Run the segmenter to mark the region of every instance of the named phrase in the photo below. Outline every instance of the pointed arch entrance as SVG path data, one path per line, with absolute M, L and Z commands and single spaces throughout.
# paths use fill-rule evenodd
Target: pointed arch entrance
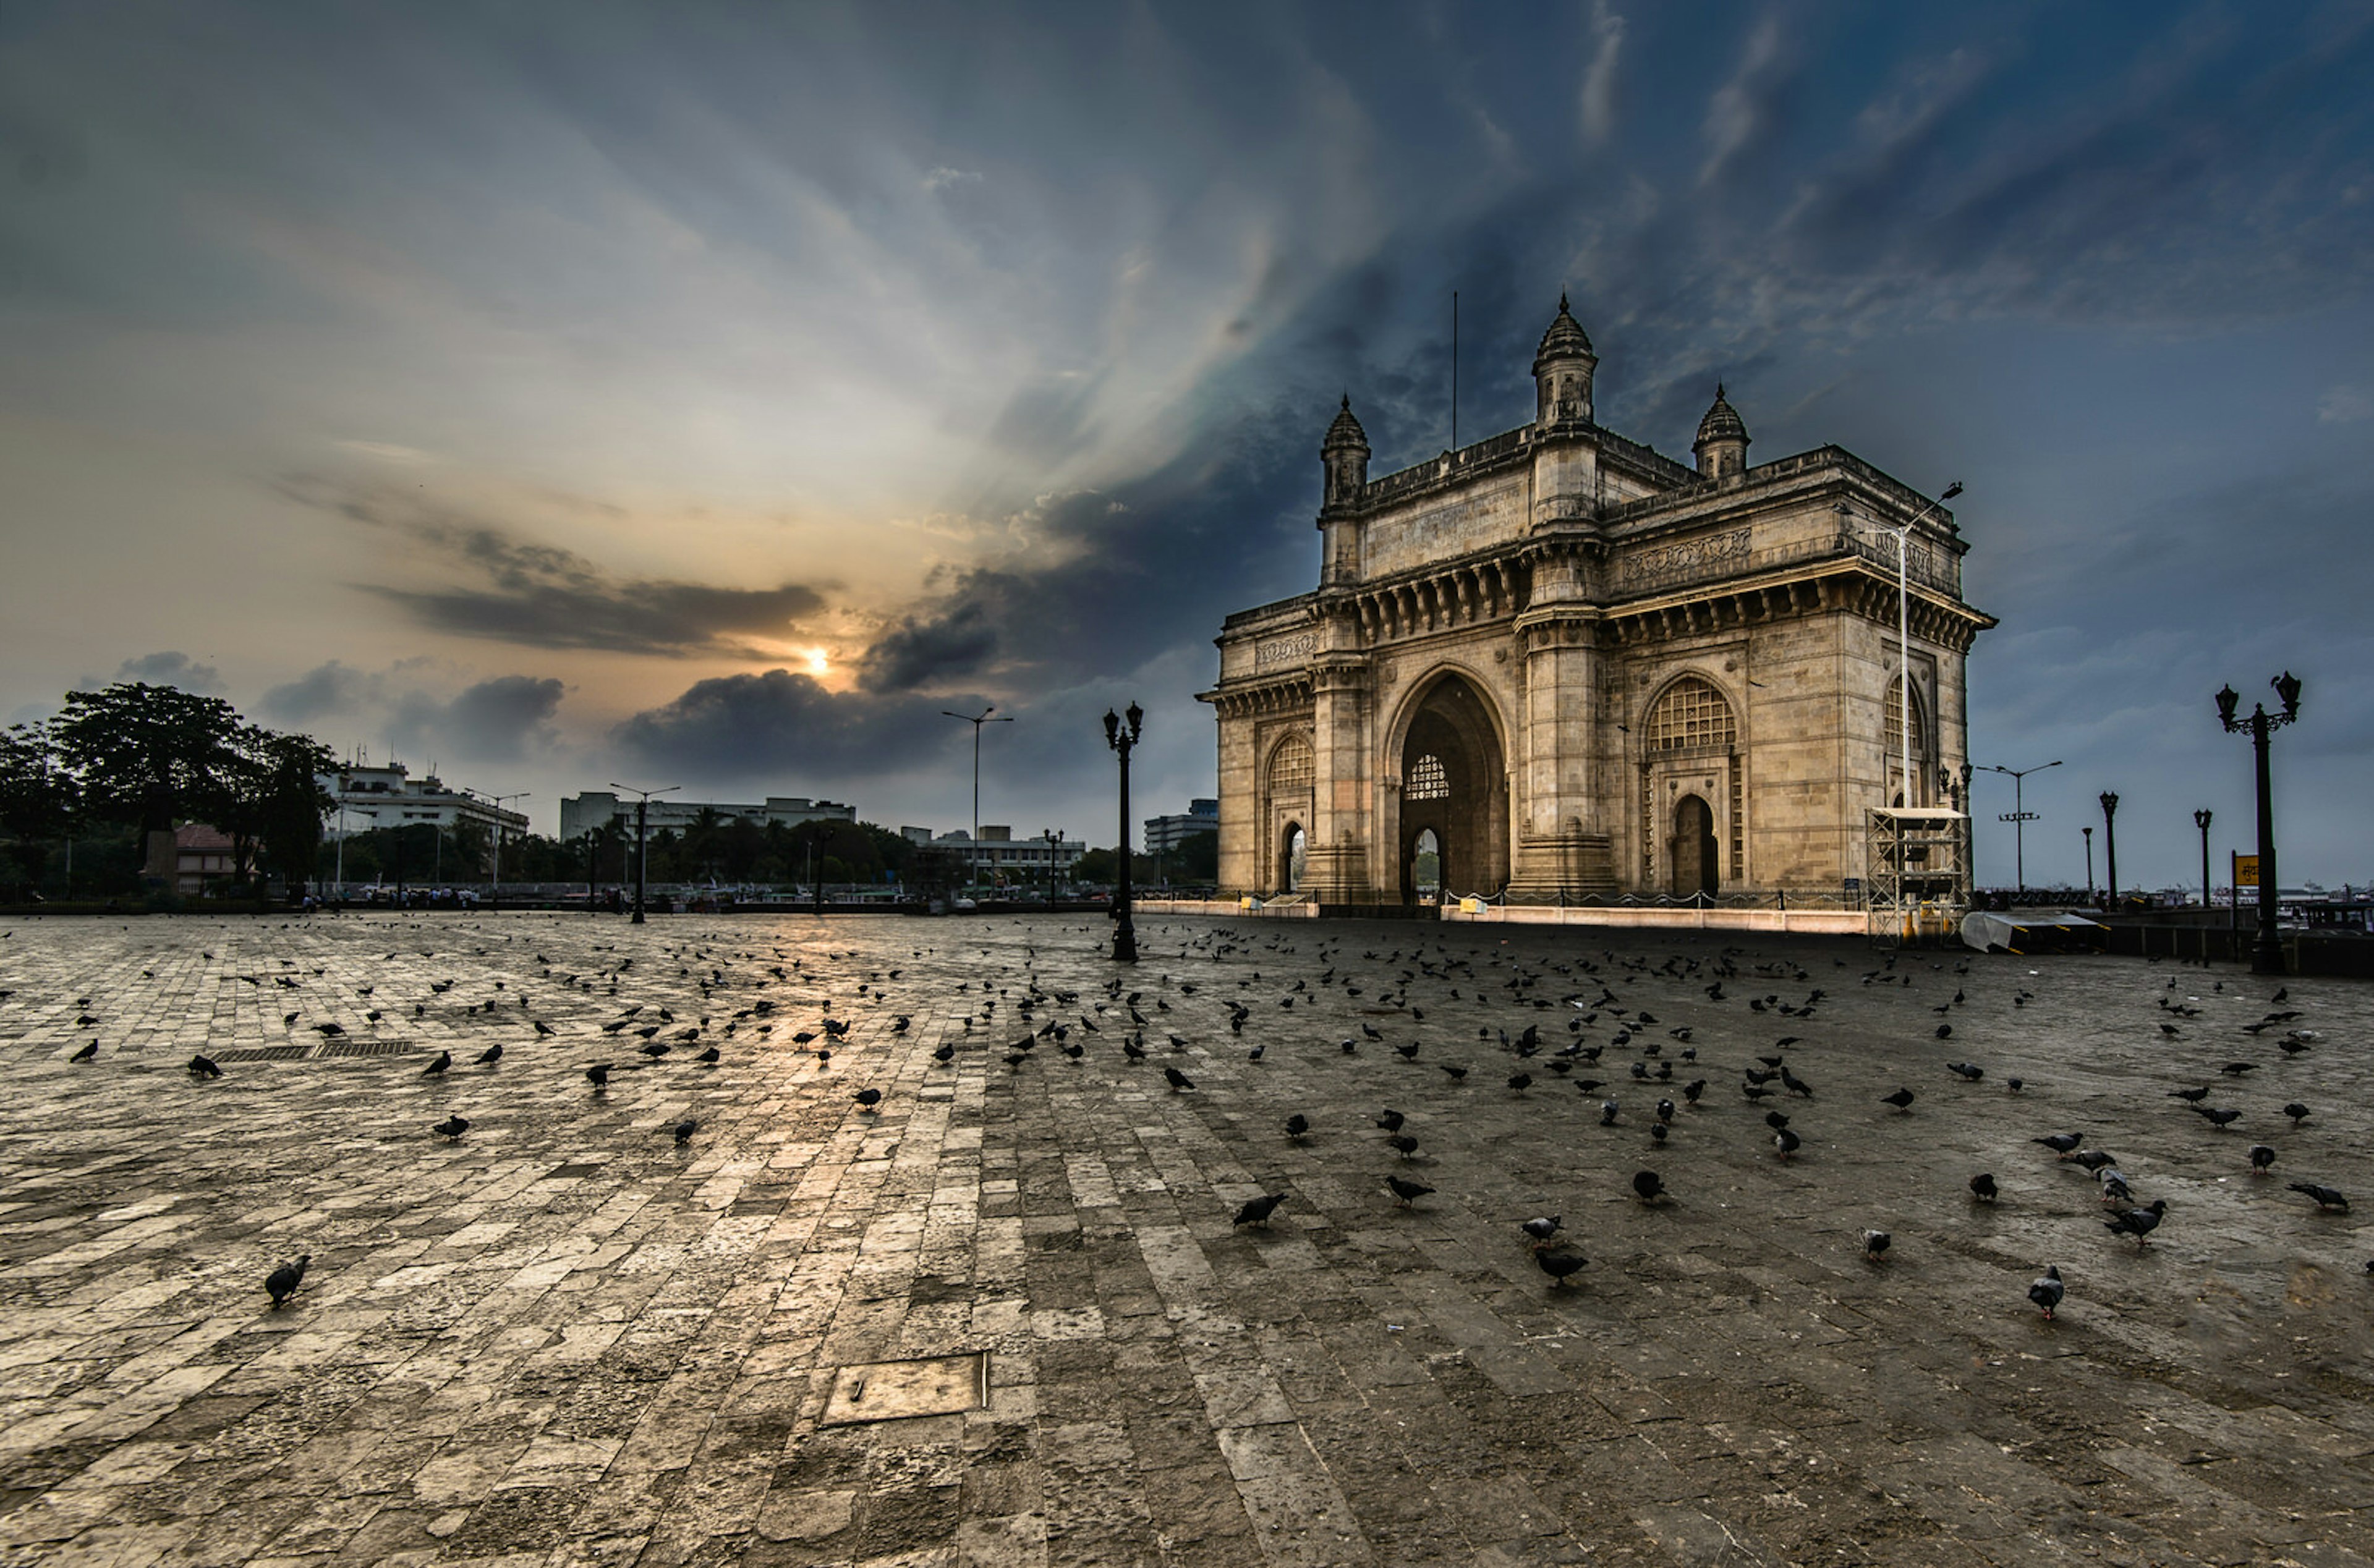
M 1498 724 L 1486 696 L 1462 674 L 1448 672 L 1428 685 L 1409 711 L 1397 757 L 1400 791 L 1396 860 L 1400 898 L 1405 904 L 1416 902 L 1419 893 L 1416 871 L 1419 854 L 1432 849 L 1440 898 L 1499 892 L 1509 881 L 1507 769 Z
M 1691 794 L 1681 797 L 1675 808 L 1668 860 L 1672 873 L 1670 892 L 1676 897 L 1712 896 L 1720 891 L 1720 876 L 1713 812 L 1702 796 Z

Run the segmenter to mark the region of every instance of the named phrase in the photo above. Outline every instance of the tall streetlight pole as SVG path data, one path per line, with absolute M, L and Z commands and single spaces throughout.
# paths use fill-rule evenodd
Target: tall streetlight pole
M 1131 909 L 1131 846 L 1129 789 L 1129 756 L 1142 734 L 1143 711 L 1134 701 L 1126 710 L 1126 721 L 1109 709 L 1103 720 L 1109 744 L 1120 760 L 1119 862 L 1115 913 L 1117 922 L 1112 956 L 1116 962 L 1135 963 L 1138 957 Z
M 2119 796 L 2114 792 L 2105 791 L 2098 798 L 2105 820 L 2106 866 L 2106 907 L 2114 913 L 2118 906 L 2118 883 L 2116 872 L 2114 815 L 2119 802 Z
M 2222 724 L 2227 732 L 2251 734 L 2254 745 L 2256 768 L 2260 922 L 2251 959 L 2254 974 L 2281 974 L 2286 972 L 2277 925 L 2279 893 L 2273 825 L 2269 744 L 2273 731 L 2297 720 L 2302 684 L 2287 672 L 2271 683 L 2282 702 L 2282 712 L 2270 715 L 2260 702 L 2249 719 L 2236 719 L 2239 696 L 2228 685 L 2215 696 Z
M 645 904 L 648 850 L 647 822 L 648 805 L 653 797 L 678 790 L 682 786 L 672 786 L 651 790 L 641 790 L 619 785 L 614 781 L 608 786 L 612 790 L 637 795 L 636 840 L 637 845 L 635 901 L 630 924 L 645 924 Z
M 1048 846 L 1047 894 L 1050 909 L 1055 901 L 1055 861 L 1062 837 L 1061 829 L 1050 828 L 1042 831 L 1041 837 Z
M 2024 871 L 2024 825 L 2027 821 L 2039 819 L 2038 813 L 2027 813 L 2024 809 L 2024 778 L 2030 774 L 2063 766 L 2062 759 L 2016 771 L 1998 765 L 1990 765 L 1989 769 L 2014 778 L 2016 795 L 2015 813 L 1999 814 L 1999 820 L 2013 823 L 2016 828 L 2016 883 L 2019 893 L 2025 894 Z
M 531 798 L 532 792 L 520 791 L 488 796 L 495 812 L 493 856 L 489 878 L 489 908 L 499 907 L 499 860 L 503 839 L 502 808 L 505 802 Z
M 2085 840 L 2086 872 L 2086 891 L 2088 907 L 2092 906 L 2094 891 L 2094 866 L 2092 849 L 2092 840 L 2093 827 L 2089 825 L 2081 828 Z
M 2201 836 L 2204 912 L 2212 908 L 2209 833 L 2213 813 L 2211 810 L 2204 808 L 2194 811 L 2193 817 Z
M 992 704 L 978 716 L 969 716 L 944 709 L 944 715 L 970 723 L 974 727 L 971 841 L 969 849 L 968 887 L 976 890 L 980 851 L 980 813 L 979 809 L 981 739 L 982 726 L 987 722 L 1012 722 L 1011 716 L 991 717 L 996 710 Z
M 1865 519 L 1894 536 L 1896 542 L 1898 571 L 1899 632 L 1899 728 L 1901 745 L 1900 787 L 1903 807 L 1910 810 L 1915 802 L 1911 773 L 1910 750 L 1913 740 L 1910 706 L 1909 620 L 1909 541 L 1913 529 L 1930 514 L 1962 493 L 1964 486 L 1957 480 L 1900 526 Z M 1842 504 L 1839 509 L 1844 515 L 1851 516 Z

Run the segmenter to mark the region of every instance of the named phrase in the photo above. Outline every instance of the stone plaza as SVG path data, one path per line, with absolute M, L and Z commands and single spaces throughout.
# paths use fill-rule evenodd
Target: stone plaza
M 519 915 L 0 922 L 0 1045 L 12 1106 L 0 1129 L 0 1562 L 53 1565 L 578 1564 L 2363 1563 L 2374 1559 L 2374 1236 L 2288 1184 L 2368 1192 L 2371 994 L 2362 986 L 2109 959 L 1875 950 L 1863 942 L 1343 921 L 1145 920 L 1136 967 L 1111 964 L 1104 921 Z M 2147 1244 L 2109 1232 L 2096 1178 L 2034 1140 L 2064 1132 L 2115 1156 L 2137 1202 L 2168 1204 Z M 1581 1270 L 1553 1285 L 1519 1225 L 1550 1215 Z M 2026 1296 L 2048 1264 L 2068 1286 L 2051 1322 Z M 264 1277 L 302 1254 L 309 1270 L 276 1311 Z M 1283 1193 L 1266 1227 L 1230 1223 L 1247 1199 Z M 1809 1094 L 1746 1081 L 1778 1057 Z M 1804 1141 L 1780 1159 L 1770 1114 Z M 1388 1176 L 1434 1188 L 1404 1207 Z M 1672 1196 L 1635 1198 L 1645 1168 Z

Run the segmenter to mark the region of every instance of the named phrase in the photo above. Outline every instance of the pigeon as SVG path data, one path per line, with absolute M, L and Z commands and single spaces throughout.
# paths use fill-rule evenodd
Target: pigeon
M 876 1088 L 867 1087 L 855 1092 L 853 1098 L 863 1112 L 871 1113 L 875 1112 L 882 1098 L 882 1092 Z
M 596 1064 L 586 1067 L 584 1077 L 598 1089 L 606 1086 L 612 1070 L 609 1064 Z
M 674 1142 L 680 1147 L 688 1143 L 698 1128 L 698 1122 L 693 1118 L 688 1117 L 676 1124 L 673 1129 Z
M 1405 1208 L 1412 1206 L 1416 1199 L 1433 1193 L 1436 1189 L 1419 1183 L 1394 1176 L 1389 1176 L 1384 1182 L 1393 1193 L 1399 1205 Z
M 698 1055 L 694 1059 L 705 1065 L 715 1065 L 721 1060 L 721 1052 L 717 1047 L 711 1046 Z
M 2196 1106 L 2205 1099 L 2210 1091 L 2205 1084 L 2196 1088 L 2170 1091 L 2166 1097 L 2179 1098 Z
M 1934 1037 L 1941 1040 L 1950 1038 L 1953 1033 L 1953 1026 L 1949 1024 L 1940 1024 L 1933 1032 Z
M 2222 1131 L 2242 1114 L 2237 1109 L 2225 1107 L 2194 1107 L 2198 1113 Z
M 2026 1085 L 2023 1078 L 2015 1075 L 2006 1080 L 2006 1087 L 2009 1092 L 2016 1094 L 2022 1091 Z
M 440 1055 L 423 1070 L 423 1076 L 441 1076 L 449 1070 L 452 1064 L 452 1056 L 450 1050 L 441 1050 Z
M 2090 1173 L 2098 1175 L 2103 1169 L 2115 1164 L 2116 1156 L 2103 1150 L 2085 1150 L 2069 1156 L 2070 1163 L 2076 1164 Z
M 1193 1090 L 1195 1086 L 1193 1081 L 1176 1068 L 1166 1066 L 1163 1071 L 1165 1078 L 1173 1092 Z
M 1534 1218 L 1522 1223 L 1521 1229 L 1530 1237 L 1535 1249 L 1549 1244 L 1562 1226 L 1562 1216 L 1553 1215 Z
M 2282 1113 L 2289 1118 L 2295 1129 L 2311 1114 L 2309 1108 L 2304 1105 L 2295 1102 L 2286 1105 L 2282 1109 Z
M 1413 1136 L 1405 1134 L 1399 1134 L 1389 1138 L 1387 1141 L 1389 1145 L 1397 1151 L 1405 1162 L 1415 1153 L 1418 1146 L 1418 1141 Z
M 2165 1200 L 2156 1199 L 2151 1205 L 2122 1211 L 2104 1223 L 2115 1235 L 2132 1235 L 2137 1239 L 2139 1249 L 2145 1245 L 2151 1231 L 2160 1223 L 2167 1209 Z
M 1469 1071 L 1464 1065 L 1440 1064 L 1440 1070 L 1455 1082 L 1463 1082 Z
M 1659 1173 L 1644 1169 L 1636 1173 L 1631 1183 L 1635 1194 L 1641 1202 L 1653 1204 L 1667 1194 Z
M 1579 1271 L 1587 1265 L 1587 1258 L 1578 1254 L 1536 1250 L 1534 1255 L 1539 1268 L 1551 1277 L 1553 1289 L 1561 1288 L 1569 1277 Z
M 1893 1240 L 1888 1232 L 1875 1229 L 1866 1229 L 1860 1234 L 1864 1257 L 1870 1261 L 1878 1261 L 1888 1249 Z
M 1786 1162 L 1802 1146 L 1802 1140 L 1797 1133 L 1785 1127 L 1776 1130 L 1773 1141 L 1782 1162 Z
M 504 1047 L 500 1042 L 496 1042 L 474 1059 L 476 1064 L 491 1066 L 499 1063 L 503 1054 Z
M 2254 1144 L 2248 1150 L 2250 1164 L 2254 1174 L 2262 1174 L 2272 1167 L 2276 1159 L 2276 1151 L 2272 1147 L 2262 1144 Z
M 434 1126 L 431 1130 L 445 1137 L 450 1141 L 457 1141 L 471 1124 L 467 1119 L 457 1115 L 452 1115 L 444 1121 Z
M 546 1037 L 550 1036 L 556 1033 L 549 1024 L 540 1020 L 531 1020 L 538 1037 Z
M 2027 1291 L 2027 1298 L 2040 1308 L 2045 1320 L 2052 1320 L 2064 1294 L 2064 1287 L 2057 1266 L 2048 1266 L 2043 1276 L 2033 1281 Z
M 1673 1120 L 1675 1114 L 1675 1108 L 1671 1099 L 1661 1099 L 1656 1105 L 1654 1113 L 1660 1124 L 1668 1124 Z
M 334 1022 L 325 1022 L 313 1026 L 315 1030 L 326 1038 L 334 1038 L 347 1033 L 341 1025 Z
M 1981 1173 L 1971 1177 L 1969 1183 L 1969 1189 L 1974 1198 L 1981 1202 L 1993 1203 L 1999 1196 L 1999 1190 L 1994 1178 L 1991 1173 Z
M 1306 1136 L 1310 1128 L 1308 1117 L 1299 1113 L 1289 1116 L 1285 1124 L 1285 1130 L 1290 1139 L 1299 1140 Z
M 1376 1119 L 1375 1125 L 1391 1132 L 1397 1131 L 1404 1125 L 1405 1118 L 1403 1113 L 1387 1107 Z
M 2061 1134 L 2033 1139 L 2033 1142 L 2051 1148 L 2063 1159 L 2066 1159 L 2082 1146 L 2083 1139 L 2082 1134 Z
M 272 1299 L 272 1308 L 277 1311 L 300 1285 L 311 1260 L 311 1254 L 301 1255 L 293 1262 L 282 1264 L 272 1271 L 265 1280 L 265 1287 Z
M 1238 1226 L 1252 1224 L 1266 1227 L 1272 1214 L 1287 1197 L 1286 1192 L 1257 1197 L 1243 1203 L 1235 1215 L 1232 1224 Z
M 202 1054 L 195 1054 L 186 1065 L 186 1069 L 194 1077 L 203 1079 L 219 1079 L 222 1075 L 222 1070 L 213 1059 Z
M 1983 1069 L 1974 1064 L 1963 1062 L 1950 1062 L 1945 1065 L 1949 1071 L 1963 1078 L 1967 1082 L 1980 1082 L 1984 1076 Z
M 1507 1081 L 1507 1086 L 1511 1090 L 1521 1094 L 1532 1085 L 1533 1080 L 1529 1073 L 1520 1071 L 1510 1076 Z
M 2291 1183 L 2289 1189 L 2308 1196 L 2315 1201 L 2321 1211 L 2347 1212 L 2349 1209 L 2348 1199 L 2339 1190 L 2313 1183 Z
M 2218 1069 L 2222 1074 L 2239 1078 L 2257 1069 L 2257 1063 L 2237 1061 L 2225 1064 Z
M 1264 1043 L 1256 1045 L 1249 1049 L 1247 1053 L 1247 1060 L 1257 1063 L 1263 1059 L 1265 1053 L 1266 1047 Z
M 1893 1094 L 1881 1097 L 1881 1102 L 1895 1106 L 1899 1113 L 1908 1111 L 1915 1097 L 1912 1092 L 1908 1088 L 1899 1086 Z
M 88 1062 L 96 1058 L 99 1048 L 99 1041 L 93 1040 L 78 1049 L 68 1059 L 70 1062 L 76 1063 Z
M 1619 1103 L 1612 1098 L 1603 1102 L 1600 1108 L 1603 1127 L 1615 1125 L 1620 1112 Z

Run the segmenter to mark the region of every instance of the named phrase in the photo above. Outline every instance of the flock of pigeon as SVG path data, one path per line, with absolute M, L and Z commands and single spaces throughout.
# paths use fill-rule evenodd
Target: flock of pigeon
M 1755 1111 L 1774 1161 L 1786 1164 L 1806 1150 L 1804 1117 L 1817 1097 L 1789 1052 L 1811 1039 L 1831 995 L 1797 959 L 1763 960 L 1733 947 L 1710 956 L 1522 955 L 1433 939 L 1346 957 L 1358 928 L 1321 934 L 1313 943 L 1320 970 L 1263 996 L 1262 954 L 1296 957 L 1302 937 L 1213 928 L 1178 945 L 1180 965 L 1218 965 L 1208 978 L 1111 976 L 1090 993 L 1041 981 L 1035 947 L 1007 982 L 957 980 L 927 1071 L 955 1067 L 960 1053 L 996 1048 L 1009 1072 L 1021 1072 L 1041 1047 L 1075 1065 L 1115 1036 L 1123 1074 L 1197 1047 L 1180 1029 L 1228 1037 L 1249 1065 L 1235 1086 L 1257 1094 L 1273 1044 L 1311 1038 L 1305 1019 L 1347 1011 L 1358 1026 L 1328 1055 L 1357 1065 L 1372 1054 L 1392 1072 L 1432 1066 L 1451 1087 L 1465 1085 L 1477 1065 L 1463 1054 L 1470 1040 L 1507 1059 L 1494 1072 L 1510 1095 L 1563 1088 L 1600 1127 L 1645 1126 L 1652 1153 L 1676 1146 L 1675 1129 L 1733 1091 Z M 688 943 L 652 954 L 662 985 L 629 954 L 567 972 L 537 954 L 537 979 L 570 1000 L 569 1034 L 527 1014 L 528 997 L 495 978 L 492 996 L 456 1006 L 442 1000 L 456 981 L 436 981 L 410 1012 L 484 1028 L 509 1013 L 533 1026 L 532 1043 L 617 1043 L 622 1056 L 584 1065 L 590 1094 L 603 1095 L 614 1078 L 678 1059 L 714 1069 L 728 1049 L 810 1051 L 822 1067 L 850 1045 L 857 1008 L 832 1000 L 854 982 L 856 1003 L 889 1018 L 880 1036 L 906 1036 L 923 1005 L 891 999 L 901 967 L 841 967 L 856 952 L 805 955 Z M 2171 1211 L 2165 1198 L 2141 1203 L 2117 1157 L 2074 1131 L 2032 1140 L 2098 1183 L 2109 1233 L 2144 1247 Z M 1395 1164 L 1381 1179 L 1396 1208 L 1410 1209 L 1438 1190 L 1413 1176 L 1422 1144 L 1408 1115 L 1385 1106 L 1372 1119 Z M 1542 1213 L 1516 1223 L 1522 1243 L 1555 1291 L 1589 1261 L 1562 1241 L 1563 1216 Z M 2269 1012 L 2243 1028 L 2254 1043 L 2272 1032 L 2285 1061 L 2309 1054 L 2321 1040 L 2277 989 Z M 1835 983 L 1911 989 L 1919 970 L 1945 968 L 1918 955 L 1887 954 Z M 1727 1071 L 1700 1059 L 1699 1033 L 1734 1042 L 1762 1017 L 1772 1042 Z M 2184 1039 L 2204 1010 L 2171 979 L 2159 1001 L 2163 1044 Z M 2243 1116 L 2202 1083 L 2168 1092 L 2222 1133 Z M 1234 1211 L 1234 1225 L 1266 1228 L 1292 1194 L 1261 1192 Z M 1652 1209 L 1676 1199 L 1664 1174 L 1642 1167 L 1630 1178 L 1633 1199 Z M 311 1258 L 276 1266 L 264 1283 L 276 1309 L 300 1290 Z M 2027 1298 L 2052 1320 L 2066 1291 L 2057 1265 L 2029 1283 Z M 2323 1213 L 2347 1213 L 2348 1199 L 2333 1187 L 2306 1179 L 2288 1184 Z M 1927 1033 L 1950 1040 L 1970 960 L 1954 965 L 1956 989 Z M 1922 1095 L 1902 1082 L 1869 1099 L 1890 1115 L 1910 1116 Z M 469 1059 L 473 1078 L 498 1077 L 508 1047 L 497 1038 Z M 1992 1206 L 2004 1197 L 1992 1171 L 1968 1176 L 1969 1202 Z M 1862 1257 L 1878 1265 L 1894 1242 L 1884 1228 L 1857 1231 Z M 583 1000 L 618 997 L 623 986 L 647 994 L 594 1023 Z M 1310 1112 L 1296 1108 L 1281 1120 L 1287 1140 L 1303 1145 L 1316 1131 Z M 1956 1084 L 1986 1082 L 1989 1068 L 1958 1059 L 1942 1065 Z M 1194 1094 L 1196 1082 L 1174 1060 L 1158 1068 L 1169 1094 Z M 300 1009 L 281 1020 L 334 1040 L 347 1030 L 333 1018 L 306 1024 Z M 455 1143 L 474 1124 L 456 1111 L 428 1130 Z M 1300 1025 L 1273 1034 L 1254 1016 L 1257 999 Z M 2251 1144 L 2249 1172 L 2262 1177 L 2277 1164 L 2274 1146 Z M 442 1082 L 461 1071 L 449 1048 L 419 1071 Z M 194 1079 L 218 1080 L 225 1069 L 202 1052 L 186 1063 Z M 1445 1015 L 1450 1008 L 1478 1009 L 1488 1020 L 1471 1034 Z M 852 1095 L 859 1115 L 877 1115 L 885 1096 L 868 1085 Z M 2262 1064 L 2234 1059 L 2217 1071 L 2239 1084 Z M 689 1144 L 700 1125 L 688 1117 L 668 1129 L 676 1146 Z M 793 1005 L 818 1009 L 814 1025 L 788 1029 Z M 2281 1108 L 2296 1129 L 2314 1114 L 2296 1099 Z M 88 1064 L 100 1055 L 95 1038 L 67 1059 Z M 302 989 L 300 976 L 270 976 L 276 988 Z M 2021 1096 L 2029 1081 L 2006 1074 L 2003 1090 Z M 1651 1097 L 1645 1117 L 1626 1108 L 1629 1094 Z M 375 1028 L 385 1009 L 370 1005 L 361 1023 Z M 355 1000 L 369 1005 L 378 986 L 363 985 Z M 96 1025 L 86 998 L 77 1025 Z M 1734 1091 L 1714 1088 L 1734 1071 Z M 2015 1009 L 2036 1000 L 2021 988 Z

